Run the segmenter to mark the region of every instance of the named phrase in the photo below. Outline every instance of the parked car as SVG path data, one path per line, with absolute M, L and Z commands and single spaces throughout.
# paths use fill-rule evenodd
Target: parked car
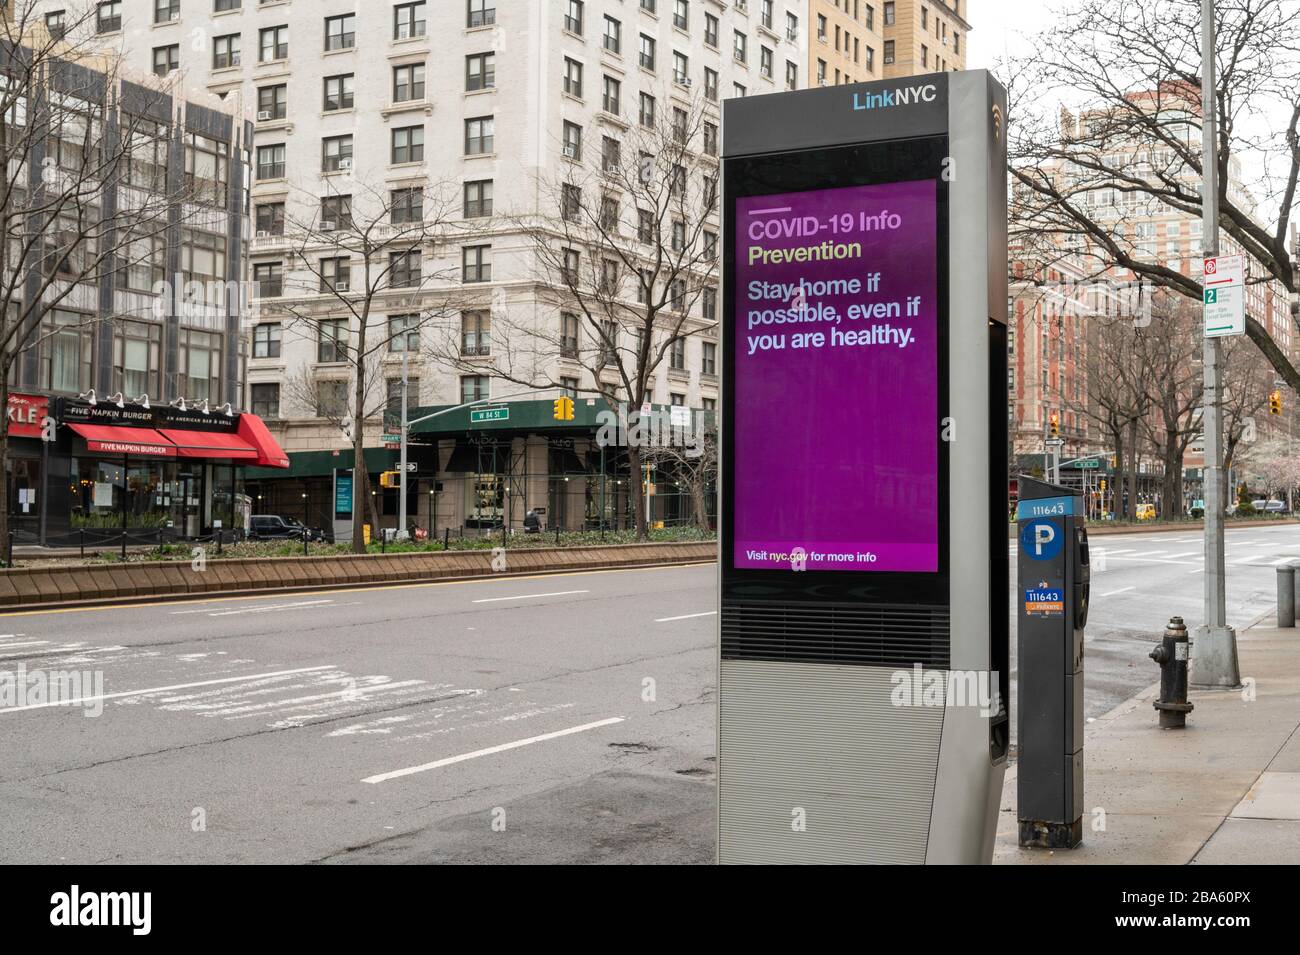
M 326 532 L 320 528 L 308 528 L 295 518 L 276 515 L 251 515 L 249 538 L 253 540 L 302 540 L 305 536 L 308 541 L 327 541 Z
M 1257 510 L 1262 510 L 1266 513 L 1288 513 L 1288 507 L 1285 501 L 1273 499 L 1267 500 L 1262 508 L 1257 507 Z
M 1154 504 L 1150 503 L 1139 503 L 1137 507 L 1136 516 L 1137 520 L 1154 520 L 1157 516 Z

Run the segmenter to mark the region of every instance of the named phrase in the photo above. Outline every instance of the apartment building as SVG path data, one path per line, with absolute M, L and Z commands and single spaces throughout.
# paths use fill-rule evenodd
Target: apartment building
M 964 15 L 968 13 L 969 0 L 892 0 L 882 3 L 883 77 L 888 78 L 963 69 L 971 26 Z
M 415 270 L 448 278 L 461 309 L 458 332 L 483 374 L 452 371 L 426 359 L 431 330 L 397 338 L 380 371 L 397 403 L 402 353 L 409 359 L 408 402 L 411 407 L 450 406 L 510 390 L 493 373 L 502 342 L 493 342 L 493 315 L 535 314 L 538 324 L 562 322 L 561 311 L 543 285 L 531 241 L 519 233 L 519 216 L 555 217 L 555 204 L 538 185 L 641 126 L 678 110 L 699 109 L 704 116 L 700 153 L 716 152 L 720 99 L 803 87 L 807 73 L 803 0 L 464 0 L 356 3 L 317 0 L 110 0 L 100 4 L 103 42 L 121 50 L 130 63 L 222 96 L 240 95 L 254 105 L 249 250 L 257 319 L 246 331 L 249 350 L 246 405 L 268 419 L 293 461 L 290 484 L 266 477 L 264 510 L 319 506 L 312 522 L 325 523 L 335 482 L 334 453 L 348 443 L 336 426 L 295 392 L 304 371 L 344 394 L 348 375 L 334 348 L 349 321 L 329 295 L 319 296 L 320 328 L 314 335 L 274 318 L 278 298 L 310 296 L 311 275 L 295 257 L 291 223 L 347 214 L 351 193 L 407 193 L 418 205 L 421 194 L 454 189 L 461 242 L 426 251 Z M 431 529 L 472 519 L 519 521 L 523 513 L 505 500 L 510 480 L 467 478 L 462 501 L 436 491 L 433 475 L 468 463 L 450 433 L 411 494 L 412 513 Z M 653 403 L 709 410 L 717 400 L 716 297 L 698 304 L 691 335 L 654 382 Z M 541 481 L 554 470 L 546 435 L 512 431 L 498 435 Z M 393 321 L 443 290 L 426 282 L 415 295 L 398 287 L 376 300 L 377 322 Z M 598 384 L 558 352 L 541 358 L 579 393 Z M 379 417 L 365 431 L 380 470 L 392 464 Z M 547 492 L 534 484 L 517 492 L 520 506 L 546 508 Z M 570 508 L 566 526 L 583 523 L 582 508 Z M 476 484 L 489 484 L 486 505 Z M 533 418 L 517 411 L 510 422 Z
M 5 211 L 10 266 L 21 270 L 21 281 L 6 275 L 6 286 L 20 291 L 10 307 L 32 324 L 10 341 L 19 349 L 9 382 L 8 506 L 19 541 L 65 543 L 79 533 L 158 531 L 189 538 L 234 525 L 239 466 L 258 461 L 277 468 L 283 455 L 252 415 L 241 415 L 244 355 L 241 329 L 243 264 L 246 260 L 247 160 L 252 131 L 239 96 L 220 99 L 63 41 L 64 15 L 57 9 L 46 16 L 16 20 L 38 30 L 27 53 L 7 59 L 6 80 L 22 97 L 7 121 L 6 154 L 11 170 L 25 163 L 30 174 Z M 26 228 L 36 222 L 41 242 L 29 247 Z M 59 208 L 58 218 L 43 221 L 49 207 Z
M 935 0 L 808 0 L 808 85 L 836 85 L 965 68 L 965 39 L 971 29 L 959 13 L 959 0 L 950 4 Z

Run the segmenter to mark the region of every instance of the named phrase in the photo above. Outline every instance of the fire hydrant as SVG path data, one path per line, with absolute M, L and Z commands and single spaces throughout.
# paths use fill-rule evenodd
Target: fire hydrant
M 1187 702 L 1188 688 L 1189 644 L 1187 629 L 1181 616 L 1173 616 L 1170 620 L 1161 641 L 1149 655 L 1161 668 L 1160 695 L 1153 705 L 1159 713 L 1159 727 L 1164 728 L 1185 728 L 1186 714 L 1194 709 L 1194 704 Z

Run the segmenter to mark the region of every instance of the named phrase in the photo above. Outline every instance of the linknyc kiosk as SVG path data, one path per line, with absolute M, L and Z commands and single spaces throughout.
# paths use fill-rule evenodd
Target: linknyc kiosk
M 1008 747 L 1008 596 L 1005 92 L 986 72 L 966 71 L 728 100 L 723 105 L 723 427 L 721 447 L 718 858 L 721 863 L 988 863 L 991 856 Z

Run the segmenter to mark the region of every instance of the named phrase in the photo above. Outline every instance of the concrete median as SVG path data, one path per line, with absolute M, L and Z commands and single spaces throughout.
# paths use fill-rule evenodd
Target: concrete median
M 49 608 L 145 599 L 181 599 L 218 594 L 242 595 L 337 587 L 358 587 L 443 580 L 492 575 L 505 576 L 658 565 L 708 562 L 716 559 L 716 542 L 636 543 L 574 549 L 534 547 L 504 550 L 504 565 L 492 551 L 463 551 L 238 559 L 208 559 L 199 570 L 188 561 L 162 561 L 112 565 L 0 569 L 0 612 L 34 608 Z

